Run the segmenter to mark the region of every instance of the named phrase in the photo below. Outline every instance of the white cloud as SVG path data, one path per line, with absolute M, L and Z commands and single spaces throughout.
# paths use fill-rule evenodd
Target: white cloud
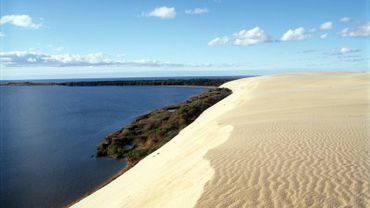
M 351 18 L 349 17 L 342 17 L 340 20 L 340 22 L 345 23 L 347 23 L 351 21 Z
M 328 30 L 333 28 L 333 23 L 329 21 L 327 22 L 325 22 L 320 25 L 320 29 L 323 30 Z
M 204 14 L 209 12 L 210 11 L 206 8 L 195 8 L 193 9 L 185 10 L 185 14 L 194 15 L 199 15 Z
M 339 34 L 343 37 L 370 37 L 370 22 L 367 23 L 358 27 L 354 29 L 346 28 L 342 30 Z
M 241 46 L 246 46 L 253 45 L 270 41 L 270 39 L 260 27 L 255 27 L 255 28 L 248 30 L 241 30 L 240 32 L 236 33 L 229 37 L 225 36 L 226 37 L 217 37 L 211 40 L 208 44 L 209 45 L 216 45 L 231 44 Z
M 176 11 L 174 7 L 168 7 L 164 6 L 162 7 L 158 7 L 153 10 L 147 14 L 145 15 L 148 16 L 157 17 L 163 19 L 171 19 L 175 18 L 176 14 Z
M 22 27 L 35 29 L 39 29 L 42 25 L 41 23 L 34 23 L 32 19 L 29 15 L 4 15 L 6 16 L 2 16 L 0 20 L 0 25 L 9 24 L 19 27 Z
M 25 51 L 13 51 L 11 52 L 0 52 L 0 63 L 8 67 L 33 67 L 37 66 L 50 67 L 61 67 L 88 66 L 119 66 L 142 67 L 212 67 L 212 64 L 194 64 L 174 63 L 166 61 L 164 62 L 148 59 L 133 60 L 133 61 L 124 60 L 122 56 L 113 58 L 107 56 L 102 53 L 94 53 L 85 55 L 73 54 L 59 54 L 55 55 L 51 54 L 41 53 Z
M 207 44 L 210 45 L 223 45 L 229 43 L 229 39 L 230 41 L 229 37 L 217 37 L 213 39 Z
M 0 33 L 0 38 L 5 37 L 5 34 L 1 32 Z
M 280 40 L 286 42 L 284 41 L 299 40 L 304 40 L 309 38 L 310 36 L 310 35 L 306 33 L 305 29 L 302 27 L 301 27 L 294 29 L 290 29 L 285 33 L 283 35 L 280 39 Z
M 339 50 L 340 54 L 341 54 L 344 55 L 342 54 L 356 53 L 360 51 L 359 49 L 355 49 L 347 48 L 344 47 Z
M 343 47 L 339 49 L 332 50 L 329 52 L 325 52 L 324 54 L 332 56 L 334 56 L 342 58 L 346 58 L 350 57 L 354 58 L 354 57 L 358 58 L 361 57 L 359 51 L 360 53 L 360 49 L 356 49 L 352 48 Z
M 329 36 L 328 35 L 326 32 L 325 34 L 321 34 L 320 37 L 320 39 L 325 39 Z

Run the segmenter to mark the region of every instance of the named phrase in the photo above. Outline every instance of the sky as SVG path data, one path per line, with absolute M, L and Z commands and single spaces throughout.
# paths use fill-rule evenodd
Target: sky
M 114 77 L 214 76 L 235 75 L 251 75 L 311 71 L 369 71 L 370 53 L 370 0 L 258 0 L 189 0 L 185 1 L 163 0 L 140 1 L 136 0 L 18 0 L 1 0 L 0 39 L 0 80 L 25 79 L 107 78 Z

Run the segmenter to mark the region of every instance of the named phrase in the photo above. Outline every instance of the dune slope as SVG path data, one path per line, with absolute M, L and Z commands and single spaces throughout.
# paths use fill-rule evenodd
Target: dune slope
M 198 119 L 167 144 L 144 159 L 136 166 L 106 186 L 77 203 L 73 207 L 295 207 L 368 207 L 370 203 L 370 181 L 369 88 L 370 73 L 303 73 L 298 74 L 274 75 L 243 79 L 227 83 L 222 86 L 233 90 L 233 94 L 205 111 Z

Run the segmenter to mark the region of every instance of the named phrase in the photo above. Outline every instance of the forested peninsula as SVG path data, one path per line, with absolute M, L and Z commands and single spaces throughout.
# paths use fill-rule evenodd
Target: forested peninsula
M 107 137 L 98 145 L 96 155 L 98 157 L 109 157 L 117 159 L 124 158 L 128 164 L 126 170 L 133 166 L 139 161 L 162 146 L 174 137 L 184 128 L 191 123 L 205 110 L 226 97 L 232 93 L 228 88 L 216 88 L 214 89 L 209 89 L 202 93 L 182 103 L 169 106 L 158 109 L 152 112 L 138 117 L 125 127 L 115 132 Z

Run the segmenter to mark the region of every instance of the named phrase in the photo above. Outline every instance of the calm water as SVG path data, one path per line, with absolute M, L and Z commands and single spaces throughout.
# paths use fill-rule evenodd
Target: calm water
M 123 161 L 116 161 L 108 159 L 96 159 L 90 157 L 95 151 L 96 146 L 105 136 L 130 122 L 134 117 L 157 108 L 183 101 L 190 97 L 203 91 L 203 89 L 195 88 L 146 87 L 0 87 L 0 151 L 1 190 L 0 207 L 61 207 L 75 200 L 94 189 L 106 180 L 121 170 L 125 165 Z

